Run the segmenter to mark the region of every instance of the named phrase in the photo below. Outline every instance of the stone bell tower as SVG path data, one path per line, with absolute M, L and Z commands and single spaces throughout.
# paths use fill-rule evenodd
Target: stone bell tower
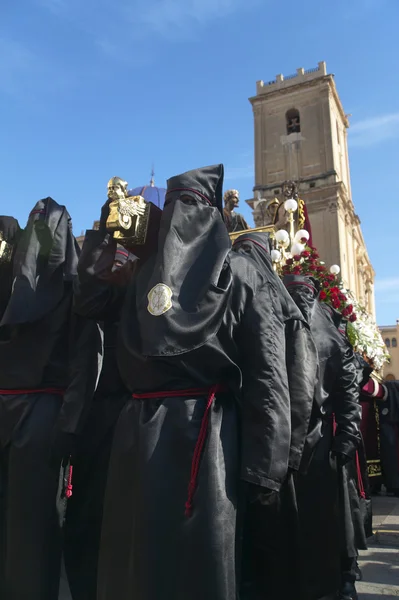
M 297 181 L 300 196 L 306 203 L 311 224 L 314 243 L 327 266 L 335 263 L 340 265 L 343 281 L 355 294 L 358 300 L 374 315 L 374 274 L 361 231 L 359 218 L 355 213 L 351 193 L 347 138 L 348 120 L 337 92 L 333 75 L 327 73 L 325 62 L 320 62 L 317 68 L 306 70 L 298 68 L 296 74 L 285 77 L 279 74 L 275 80 L 266 83 L 258 80 L 256 95 L 250 99 L 253 108 L 255 136 L 255 175 L 254 198 L 246 202 L 254 209 L 254 219 L 257 226 L 262 225 L 262 217 L 267 201 L 276 197 L 281 199 L 282 185 L 285 180 Z

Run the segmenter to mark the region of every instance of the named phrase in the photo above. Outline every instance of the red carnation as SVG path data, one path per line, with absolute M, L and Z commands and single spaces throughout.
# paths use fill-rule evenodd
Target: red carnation
M 322 290 L 319 295 L 320 300 L 325 300 L 327 297 L 326 291 Z
M 301 274 L 301 268 L 300 266 L 295 266 L 297 267 L 294 267 L 293 272 L 296 276 L 297 275 Z
M 320 273 L 324 271 L 325 271 L 325 267 L 321 265 L 317 266 L 315 270 Z
M 322 285 L 324 286 L 322 287 L 328 288 L 329 286 L 329 282 L 325 280 L 326 281 L 323 281 Z
M 335 309 L 338 309 L 339 308 L 341 303 L 340 302 L 336 297 L 333 297 L 332 300 L 332 304 Z
M 342 314 L 345 318 L 346 317 L 349 315 L 348 309 L 346 307 L 345 309 L 343 309 Z
M 319 258 L 319 254 L 317 252 L 313 251 L 312 250 L 311 256 L 314 260 L 315 259 Z
M 355 313 L 351 314 L 349 318 L 350 322 L 355 322 L 357 319 L 357 317 Z
M 346 310 L 348 311 L 347 314 L 351 314 L 353 311 L 353 304 L 352 306 L 351 304 L 347 306 Z
M 340 294 L 340 292 L 338 288 L 339 287 L 332 287 L 331 289 L 331 293 L 334 294 L 338 294 L 336 295 Z
M 333 282 L 335 280 L 335 276 L 332 274 L 330 274 L 326 277 L 328 277 L 329 281 Z
M 286 261 L 287 266 L 288 265 L 292 265 L 294 261 L 293 260 L 292 258 L 288 259 Z
M 299 256 L 301 255 L 294 255 L 293 258 L 295 261 L 299 261 L 301 257 Z
M 302 250 L 301 256 L 305 258 L 309 257 L 310 256 L 310 252 L 306 250 L 304 250 L 303 252 Z

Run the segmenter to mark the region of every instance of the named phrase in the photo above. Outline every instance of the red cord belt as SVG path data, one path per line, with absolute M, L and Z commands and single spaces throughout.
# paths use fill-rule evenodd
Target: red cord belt
M 141 399 L 185 397 L 192 398 L 206 395 L 207 398 L 205 410 L 202 420 L 198 437 L 194 451 L 191 467 L 191 472 L 188 490 L 188 496 L 185 505 L 185 515 L 190 516 L 192 512 L 193 497 L 197 486 L 197 482 L 201 458 L 207 434 L 209 421 L 209 413 L 214 400 L 217 393 L 224 392 L 227 388 L 222 385 L 218 384 L 208 388 L 196 388 L 180 390 L 151 392 L 145 393 L 133 393 L 132 396 L 135 399 Z
M 356 450 L 355 460 L 356 462 L 356 467 L 359 493 L 361 498 L 365 499 L 366 495 L 363 480 L 361 469 L 359 456 L 359 452 Z M 336 420 L 335 418 L 335 414 L 332 415 L 333 419 L 333 434 L 335 437 L 337 426 Z
M 65 390 L 61 389 L 51 388 L 39 388 L 37 389 L 0 389 L 0 395 L 22 395 L 26 394 L 45 393 L 57 395 L 64 395 Z

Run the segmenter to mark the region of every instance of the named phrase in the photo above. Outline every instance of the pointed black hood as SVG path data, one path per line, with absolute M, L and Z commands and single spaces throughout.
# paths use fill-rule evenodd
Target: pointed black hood
M 13 260 L 13 278 L 12 291 L 1 321 L 0 326 L 13 325 L 38 321 L 54 309 L 62 299 L 64 292 L 64 286 L 72 281 L 77 272 L 77 263 L 80 250 L 72 232 L 72 226 L 71 219 L 65 207 L 60 205 L 51 198 L 47 198 L 37 202 L 30 214 L 26 227 L 18 241 Z
M 222 216 L 223 164 L 194 170 L 169 179 L 159 233 L 157 254 L 142 267 L 135 283 L 131 288 L 124 318 L 129 325 L 123 328 L 124 346 L 145 356 L 167 356 L 181 354 L 202 346 L 220 327 L 231 289 L 231 274 L 227 259 L 231 244 Z

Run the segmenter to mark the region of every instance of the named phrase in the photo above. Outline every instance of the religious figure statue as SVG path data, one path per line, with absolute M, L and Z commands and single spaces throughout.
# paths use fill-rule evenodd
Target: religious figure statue
M 270 226 L 275 224 L 277 212 L 280 204 L 279 200 L 275 198 L 271 200 L 264 200 L 259 203 L 256 208 L 253 214 L 254 221 L 256 227 Z
M 250 228 L 241 214 L 235 212 L 235 210 L 239 204 L 239 191 L 232 189 L 225 192 L 224 197 L 224 201 L 225 205 L 224 210 L 224 218 L 227 229 L 229 233 L 246 230 Z
M 148 225 L 150 206 L 142 196 L 127 196 L 127 189 L 128 183 L 124 180 L 118 177 L 112 177 L 108 183 L 109 215 L 106 223 L 107 229 L 119 243 L 126 247 L 137 245 L 141 245 L 145 243 Z

